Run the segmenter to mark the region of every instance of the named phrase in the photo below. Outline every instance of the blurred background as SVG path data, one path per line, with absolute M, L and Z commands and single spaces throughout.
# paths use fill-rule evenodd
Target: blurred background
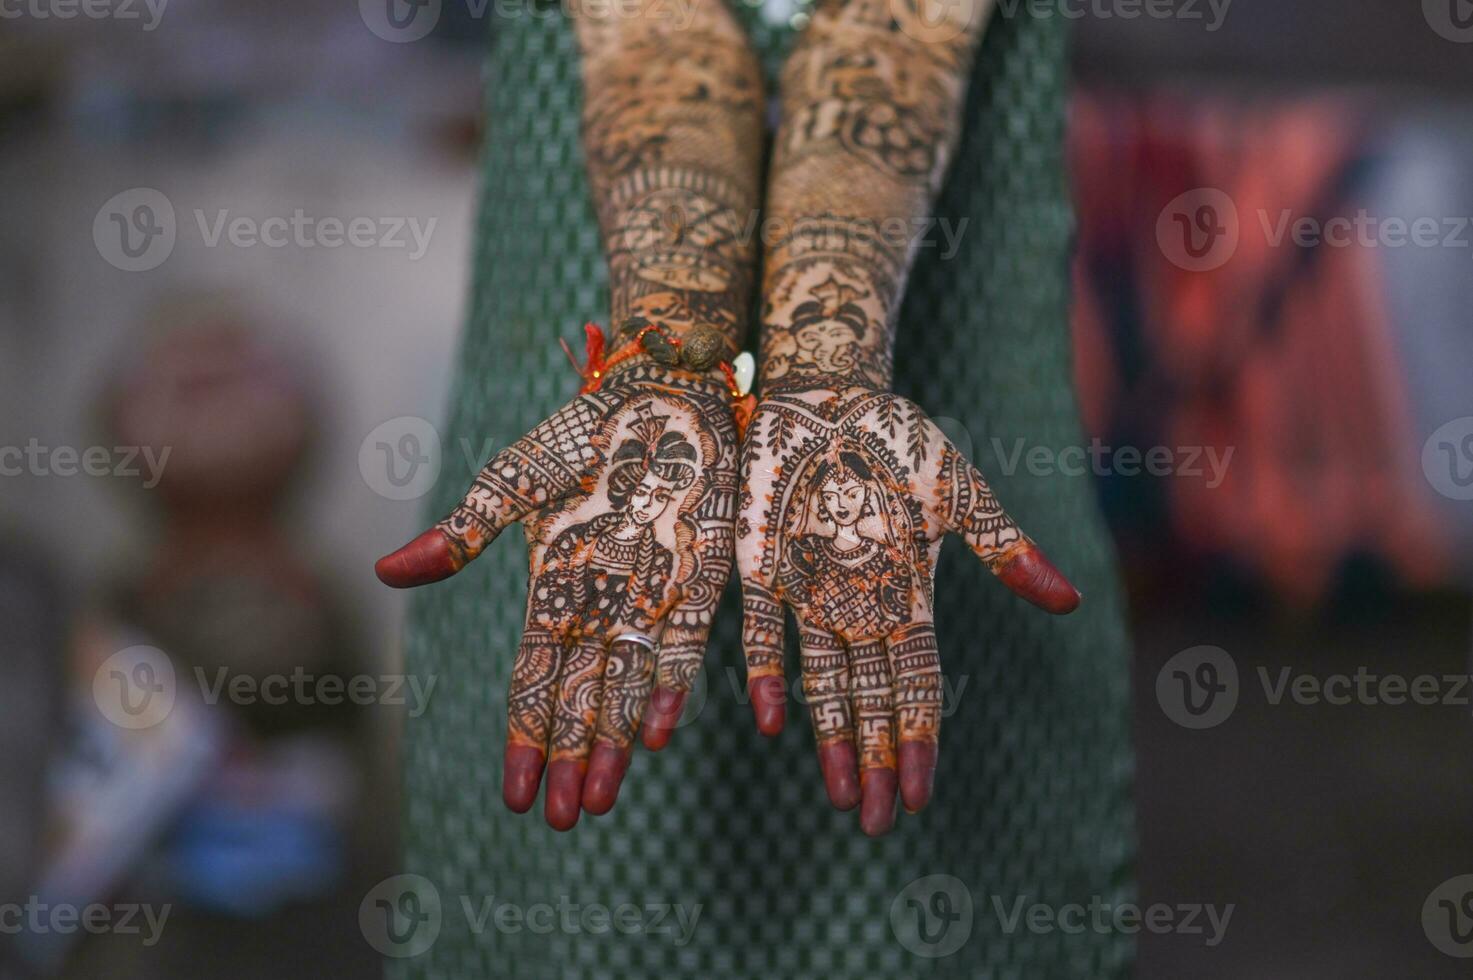
M 435 427 L 446 404 L 469 269 L 484 52 L 500 7 L 446 0 L 424 32 L 394 26 L 379 3 L 299 0 L 290 14 L 261 0 L 0 0 L 0 608 L 9 627 L 0 676 L 0 975 L 95 977 L 376 977 L 381 962 L 358 924 L 363 897 L 396 867 L 397 731 L 433 694 L 433 680 L 397 676 L 403 599 L 373 579 L 372 560 L 420 529 L 420 499 L 438 478 L 466 482 L 494 446 L 440 446 Z M 1473 481 L 1473 6 L 1468 0 L 1055 0 L 1002 7 L 1077 18 L 1070 154 L 1078 212 L 1074 341 L 1086 444 L 1076 456 L 1034 460 L 1023 446 L 973 445 L 982 470 L 1023 464 L 1094 482 L 1120 551 L 1135 635 L 1139 903 L 1235 905 L 1224 939 L 1142 932 L 1136 974 L 1149 977 L 1464 977 L 1473 939 L 1473 768 L 1469 746 Z M 786 20 L 799 8 L 773 2 L 763 14 Z

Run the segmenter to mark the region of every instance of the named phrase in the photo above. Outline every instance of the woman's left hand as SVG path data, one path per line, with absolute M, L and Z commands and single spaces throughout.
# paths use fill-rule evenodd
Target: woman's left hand
M 828 795 L 839 810 L 861 806 L 860 827 L 871 836 L 885 833 L 894 825 L 896 788 L 908 812 L 920 810 L 931 798 L 941 712 L 942 679 L 932 613 L 935 564 L 945 532 L 957 533 L 1012 591 L 1051 613 L 1070 613 L 1079 603 L 1078 593 L 1002 509 L 983 478 L 916 405 L 890 393 L 859 386 L 833 387 L 820 384 L 769 395 L 757 406 L 744 440 L 737 550 L 744 600 L 744 631 L 749 693 L 760 731 L 774 736 L 784 724 L 786 692 L 782 665 L 784 606 L 792 608 L 800 633 L 802 676 Z

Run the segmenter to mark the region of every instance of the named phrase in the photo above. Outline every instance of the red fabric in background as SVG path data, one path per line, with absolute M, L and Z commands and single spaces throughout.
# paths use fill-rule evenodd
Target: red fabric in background
M 1343 560 L 1355 554 L 1375 555 L 1407 585 L 1426 586 L 1446 580 L 1449 568 L 1438 525 L 1427 506 L 1414 426 L 1384 300 L 1379 249 L 1364 246 L 1302 248 L 1272 236 L 1284 218 L 1356 216 L 1354 167 L 1366 158 L 1372 128 L 1348 105 L 1331 99 L 1294 103 L 1193 102 L 1152 96 L 1081 93 L 1074 100 L 1070 150 L 1079 221 L 1074 324 L 1077 382 L 1090 434 L 1112 445 L 1230 448 L 1234 451 L 1221 486 L 1209 487 L 1210 475 L 1161 477 L 1162 540 L 1137 544 L 1229 556 L 1288 600 L 1303 605 L 1323 598 Z M 1157 239 L 1157 220 L 1178 195 L 1203 187 L 1223 191 L 1236 207 L 1240 243 L 1226 264 L 1209 271 L 1187 271 L 1170 260 Z

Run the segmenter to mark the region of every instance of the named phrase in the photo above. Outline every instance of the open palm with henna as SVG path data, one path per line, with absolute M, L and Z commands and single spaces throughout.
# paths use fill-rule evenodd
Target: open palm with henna
M 786 695 L 782 662 L 785 605 L 792 610 L 799 629 L 802 678 L 829 798 L 841 810 L 861 806 L 861 826 L 867 834 L 883 834 L 893 826 L 897 788 L 907 811 L 920 810 L 931 796 L 941 714 L 942 676 L 932 613 L 934 573 L 944 534 L 954 531 L 1010 589 L 1051 613 L 1071 612 L 1080 596 L 1003 510 L 982 477 L 919 408 L 905 398 L 864 386 L 788 388 L 759 403 L 745 438 L 737 549 L 744 599 L 748 687 L 760 731 L 774 736 L 784 724 Z
M 737 438 L 730 389 L 715 366 L 741 348 L 755 267 L 756 242 L 735 233 L 758 205 L 763 97 L 760 64 L 735 19 L 718 3 L 694 6 L 688 22 L 670 19 L 658 4 L 604 8 L 578 4 L 573 12 L 584 86 L 582 145 L 592 201 L 607 256 L 611 324 L 651 326 L 605 361 L 591 342 L 582 395 L 488 463 L 462 502 L 444 521 L 377 564 L 380 579 L 399 588 L 435 581 L 459 571 L 513 521 L 524 523 L 529 549 L 529 592 L 524 630 L 510 682 L 503 793 L 506 804 L 520 813 L 532 808 L 546 768 L 545 819 L 556 829 L 572 828 L 581 810 L 600 815 L 613 807 L 638 730 L 650 750 L 666 746 L 700 666 L 714 612 L 733 565 Z
M 736 434 L 726 392 L 719 383 L 687 378 L 672 380 L 657 365 L 639 365 L 597 391 L 582 395 L 488 462 L 461 503 L 446 519 L 376 565 L 378 576 L 391 587 L 417 586 L 456 574 L 512 522 L 523 522 L 529 549 L 529 592 L 524 631 L 510 683 L 503 791 L 507 806 L 522 813 L 532 806 L 547 767 L 546 821 L 559 830 L 575 825 L 581 808 L 600 815 L 613 806 L 642 720 L 645 747 L 658 750 L 667 743 L 700 666 L 713 614 L 732 567 L 732 529 L 736 488 Z

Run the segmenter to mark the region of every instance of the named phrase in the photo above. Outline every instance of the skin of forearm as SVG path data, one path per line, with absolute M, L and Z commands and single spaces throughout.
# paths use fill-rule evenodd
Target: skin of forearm
M 977 43 L 991 11 L 991 0 L 943 4 L 944 0 L 824 0 L 784 66 L 781 78 L 781 114 L 767 196 L 766 225 L 771 231 L 763 278 L 762 384 L 764 391 L 804 386 L 857 384 L 887 389 L 891 379 L 896 314 L 924 218 L 932 206 L 958 137 L 967 76 Z
M 688 18 L 673 19 L 667 6 L 646 4 L 623 15 L 615 4 L 581 10 L 574 16 L 583 72 L 583 143 L 594 204 L 608 260 L 611 313 L 615 329 L 631 317 L 644 317 L 680 337 L 699 324 L 719 329 L 733 355 L 745 337 L 756 258 L 756 237 L 745 233 L 759 205 L 764 101 L 761 68 L 744 32 L 719 0 L 700 0 L 687 9 Z

